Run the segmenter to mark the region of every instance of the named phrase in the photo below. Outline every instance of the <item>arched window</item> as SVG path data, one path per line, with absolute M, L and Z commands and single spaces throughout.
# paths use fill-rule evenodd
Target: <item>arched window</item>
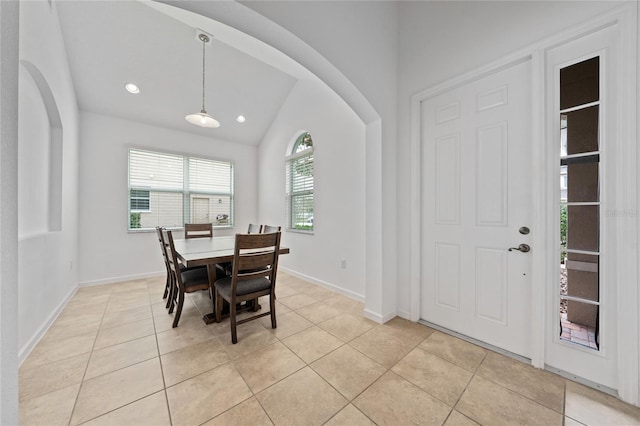
M 313 156 L 313 142 L 311 136 L 308 132 L 303 132 L 296 140 L 291 151 L 286 158 L 286 183 L 287 205 L 287 227 L 293 230 L 313 232 L 314 228 L 314 179 Z

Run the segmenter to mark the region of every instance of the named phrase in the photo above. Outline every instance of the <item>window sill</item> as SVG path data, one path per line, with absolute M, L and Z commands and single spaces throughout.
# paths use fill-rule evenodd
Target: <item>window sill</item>
M 131 234 L 146 233 L 156 232 L 155 228 L 141 228 L 139 229 L 129 229 L 128 228 L 127 233 Z M 217 229 L 234 229 L 234 225 L 225 225 L 215 226 L 214 224 L 214 230 Z M 166 229 L 174 231 L 183 231 L 185 227 L 171 227 Z
M 314 235 L 314 231 L 312 230 L 303 230 L 292 228 L 288 228 L 287 227 L 286 232 L 296 233 L 301 234 Z

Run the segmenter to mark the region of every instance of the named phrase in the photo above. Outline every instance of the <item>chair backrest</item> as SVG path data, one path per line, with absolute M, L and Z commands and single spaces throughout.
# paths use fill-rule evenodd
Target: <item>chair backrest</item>
M 194 238 L 205 238 L 213 236 L 213 227 L 212 223 L 198 224 L 193 224 L 185 223 L 184 229 L 185 233 L 185 239 Z
M 183 288 L 180 266 L 174 245 L 174 240 L 172 235 L 172 231 L 163 228 L 161 232 L 161 236 L 163 245 L 166 252 L 167 258 L 167 263 L 169 272 L 173 274 L 179 287 Z
M 168 270 L 168 262 L 166 249 L 164 243 L 162 232 L 163 228 L 157 225 L 156 229 L 158 240 L 160 245 L 161 251 L 165 265 Z
M 262 225 L 253 224 L 249 224 L 249 225 L 247 233 L 249 234 L 253 234 L 262 233 Z
M 261 231 L 263 234 L 279 232 L 281 231 L 281 226 L 274 226 L 266 225 L 262 225 L 262 229 Z
M 280 247 L 280 232 L 265 234 L 236 234 L 235 249 L 234 254 L 232 278 L 232 294 L 236 294 L 237 282 L 264 277 L 266 277 L 270 280 L 272 290 L 275 285 Z

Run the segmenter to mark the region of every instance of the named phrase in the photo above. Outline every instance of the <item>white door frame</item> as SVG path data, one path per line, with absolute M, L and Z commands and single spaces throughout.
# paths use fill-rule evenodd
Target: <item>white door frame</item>
M 525 59 L 532 59 L 532 136 L 533 204 L 541 207 L 533 211 L 532 234 L 531 318 L 532 348 L 531 364 L 538 368 L 545 368 L 545 355 L 546 303 L 548 296 L 545 283 L 555 279 L 546 248 L 551 240 L 555 243 L 555 224 L 546 219 L 555 216 L 554 206 L 548 203 L 545 191 L 548 166 L 545 139 L 547 123 L 545 105 L 545 54 L 548 49 L 612 25 L 618 26 L 621 36 L 619 40 L 620 62 L 617 72 L 621 87 L 625 87 L 618 97 L 618 129 L 620 140 L 616 155 L 616 199 L 620 201 L 616 240 L 616 266 L 618 270 L 617 311 L 624 312 L 624 321 L 617 321 L 618 341 L 618 395 L 622 400 L 635 405 L 640 405 L 639 393 L 640 353 L 638 345 L 640 334 L 638 310 L 640 303 L 638 288 L 638 233 L 640 216 L 636 167 L 640 162 L 638 158 L 636 121 L 637 93 L 637 4 L 633 3 L 613 10 L 583 24 L 543 40 L 504 58 L 416 94 L 411 97 L 411 165 L 410 169 L 411 213 L 410 226 L 415 231 L 411 234 L 410 291 L 411 296 L 410 319 L 416 322 L 420 317 L 420 302 L 422 267 L 421 228 L 422 206 L 421 169 L 421 128 L 420 111 L 422 102 L 471 81 Z

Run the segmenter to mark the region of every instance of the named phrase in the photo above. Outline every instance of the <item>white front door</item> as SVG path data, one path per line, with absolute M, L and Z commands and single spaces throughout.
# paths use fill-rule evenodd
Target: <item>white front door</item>
M 422 237 L 421 318 L 427 321 L 528 358 L 531 351 L 530 321 L 531 317 L 530 288 L 531 252 L 508 249 L 523 244 L 531 244 L 531 235 L 525 228 L 531 226 L 531 60 L 523 60 L 421 102 L 422 187 Z

